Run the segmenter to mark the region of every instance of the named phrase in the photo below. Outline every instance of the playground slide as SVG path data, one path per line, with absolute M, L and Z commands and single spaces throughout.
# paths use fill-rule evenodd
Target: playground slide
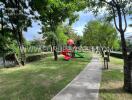
M 68 61 L 69 60 L 72 58 L 69 56 L 64 55 L 64 59 Z
M 68 49 L 66 49 L 62 51 L 61 54 L 64 55 L 64 59 L 68 61 L 69 60 L 71 59 L 71 56 L 68 55 L 68 52 L 72 52 Z
M 75 55 L 79 56 L 80 58 L 84 58 L 84 56 L 79 53 L 76 51 L 75 50 Z

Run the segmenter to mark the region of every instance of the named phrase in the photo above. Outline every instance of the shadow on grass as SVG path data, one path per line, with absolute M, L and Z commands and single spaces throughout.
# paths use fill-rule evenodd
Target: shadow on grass
M 99 93 L 103 93 L 103 94 L 107 93 L 118 94 L 126 93 L 130 94 L 124 90 L 123 89 L 122 87 L 119 88 L 109 89 L 103 88 L 105 89 L 101 89 L 100 88 Z M 98 93 L 98 89 L 89 89 L 88 88 L 87 93 Z
M 113 93 L 113 94 L 117 93 L 118 94 L 127 93 L 129 93 L 124 90 L 123 91 L 123 87 L 119 87 L 121 88 L 108 89 L 100 89 L 99 92 L 102 93 Z

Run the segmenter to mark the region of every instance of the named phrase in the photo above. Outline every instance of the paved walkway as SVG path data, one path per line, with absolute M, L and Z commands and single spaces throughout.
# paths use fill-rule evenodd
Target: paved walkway
M 101 77 L 102 70 L 101 63 L 99 60 L 99 57 L 97 55 L 93 55 L 93 56 L 92 60 L 82 72 L 69 84 L 61 91 L 51 100 L 98 100 L 98 93 L 100 85 Z

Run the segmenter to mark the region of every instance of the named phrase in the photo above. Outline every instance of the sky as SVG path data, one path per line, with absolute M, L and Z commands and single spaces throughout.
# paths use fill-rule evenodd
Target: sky
M 86 24 L 91 20 L 92 20 L 96 19 L 92 13 L 90 12 L 85 12 L 87 11 L 83 12 L 85 11 L 82 11 L 78 12 L 78 13 L 80 17 L 79 20 L 75 22 L 72 26 L 72 27 L 78 35 L 83 35 L 83 30 Z M 41 39 L 42 35 L 38 34 L 38 32 L 41 32 L 41 26 L 40 26 L 37 24 L 41 22 L 33 22 L 32 25 L 32 27 L 28 28 L 28 31 L 26 32 L 24 32 L 24 37 L 28 40 L 32 40 L 38 38 L 36 39 Z M 132 35 L 132 28 L 128 27 L 125 35 L 126 35 L 127 38 L 129 36 Z M 132 19 L 131 21 L 129 16 L 127 16 L 127 20 L 128 24 L 132 23 Z
M 80 17 L 79 20 L 72 25 L 73 29 L 77 32 L 78 35 L 83 35 L 83 30 L 85 26 L 90 20 L 94 20 L 95 19 L 94 15 L 90 12 L 87 12 L 82 11 L 78 12 L 78 13 Z

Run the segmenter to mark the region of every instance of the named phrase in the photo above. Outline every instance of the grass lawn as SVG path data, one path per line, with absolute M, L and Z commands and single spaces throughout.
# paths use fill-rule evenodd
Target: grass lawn
M 54 61 L 52 57 L 47 57 L 49 58 L 42 59 L 39 61 L 34 62 L 30 63 L 23 67 L 17 67 L 5 69 L 0 69 L 0 100 L 52 100 L 50 99 L 54 96 L 70 82 L 76 75 L 80 73 L 80 71 L 84 69 L 84 68 L 87 64 L 90 61 L 91 57 L 90 53 L 85 53 L 85 58 L 75 58 L 69 61 L 65 61 L 64 62 L 63 57 L 60 57 L 58 61 Z
M 124 78 L 123 73 L 123 61 L 122 59 L 118 59 L 113 57 L 111 57 L 110 61 L 111 59 L 111 61 L 109 65 L 110 65 L 109 70 L 103 70 L 102 79 L 100 90 L 99 100 L 132 100 L 132 94 L 127 93 L 124 91 L 123 90 L 123 76 Z

